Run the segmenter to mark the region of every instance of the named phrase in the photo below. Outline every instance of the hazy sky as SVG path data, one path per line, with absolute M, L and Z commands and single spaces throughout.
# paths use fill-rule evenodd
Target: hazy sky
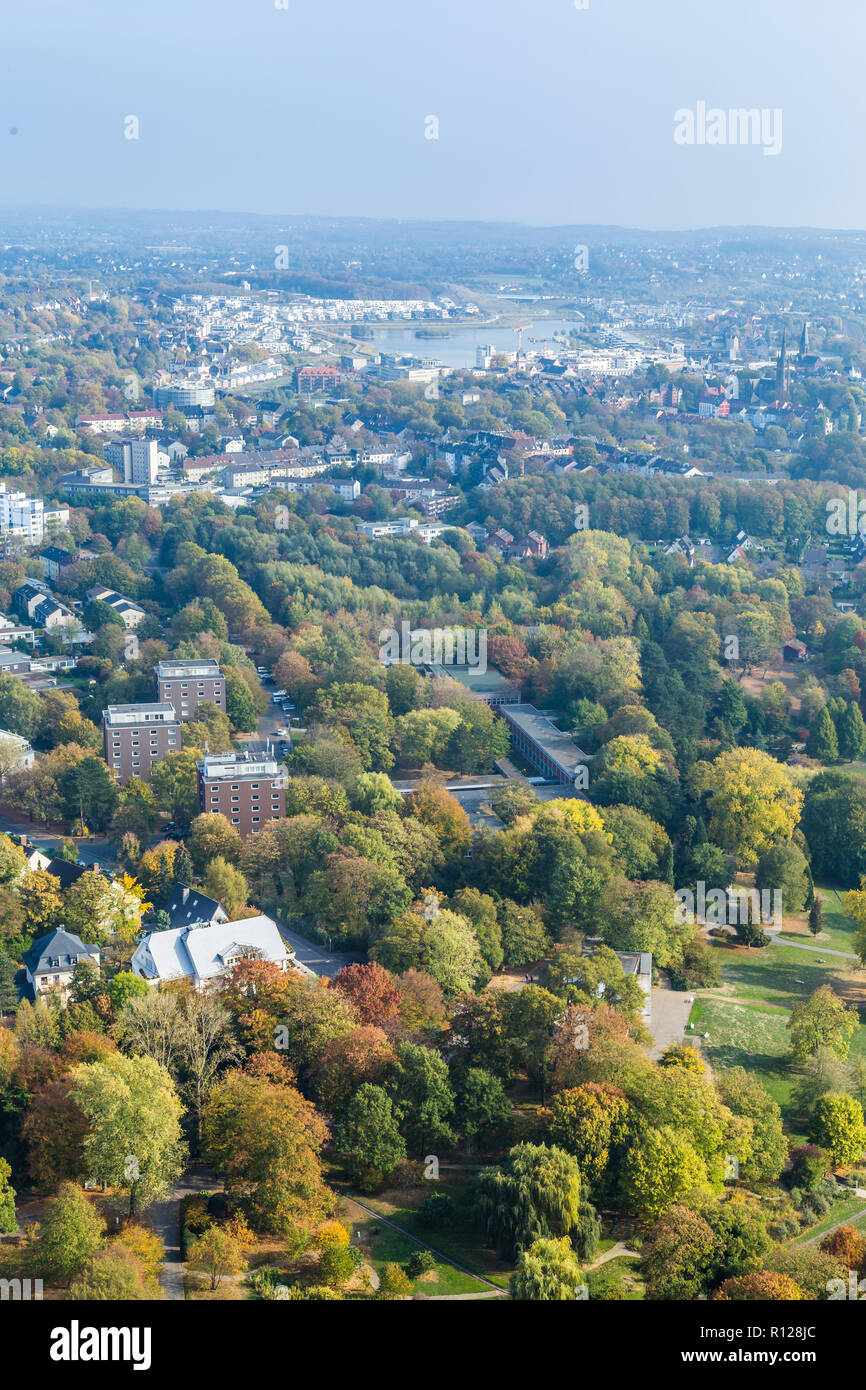
M 15 204 L 226 210 L 671 227 L 744 224 L 866 226 L 859 139 L 866 122 L 866 3 L 857 0 L 591 0 L 584 11 L 562 0 L 284 0 L 173 0 L 4 0 L 0 73 L 0 202 Z M 704 101 L 709 107 L 782 109 L 782 151 L 776 158 L 753 146 L 676 145 L 673 113 Z M 124 117 L 139 118 L 140 139 L 124 139 Z M 425 118 L 438 117 L 439 139 L 425 139 Z

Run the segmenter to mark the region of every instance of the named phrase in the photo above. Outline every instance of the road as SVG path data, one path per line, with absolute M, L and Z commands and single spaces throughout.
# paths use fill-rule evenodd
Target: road
M 319 975 L 331 977 L 347 964 L 364 960 L 363 956 L 351 953 L 329 952 L 318 943 L 302 936 L 279 923 L 280 934 L 294 950 L 298 960 Z
M 0 816 L 0 831 L 19 835 L 24 833 L 31 845 L 55 856 L 64 837 L 61 833 L 33 825 L 25 813 L 19 813 L 4 807 Z M 94 835 L 84 839 L 75 839 L 79 862 L 83 864 L 97 864 L 101 867 L 117 865 L 117 857 L 115 847 L 107 837 Z

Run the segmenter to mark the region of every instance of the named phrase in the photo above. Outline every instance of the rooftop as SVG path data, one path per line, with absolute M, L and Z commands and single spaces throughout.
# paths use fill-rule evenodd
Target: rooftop
M 200 677 L 219 678 L 221 673 L 218 661 L 211 659 L 195 660 L 164 660 L 157 663 L 156 672 L 159 679 L 171 679 L 189 677 Z
M 502 705 L 502 713 L 508 723 L 541 748 L 546 755 L 571 779 L 575 777 L 580 766 L 585 766 L 590 760 L 589 755 L 582 751 L 569 735 L 556 727 L 551 717 L 529 704 Z
M 173 704 L 166 702 L 162 703 L 110 705 L 103 712 L 103 719 L 109 726 L 128 726 L 145 723 L 178 723 Z

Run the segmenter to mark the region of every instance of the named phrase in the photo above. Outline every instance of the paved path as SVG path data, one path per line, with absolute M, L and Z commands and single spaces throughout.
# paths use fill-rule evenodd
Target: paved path
M 788 946 L 825 956 L 829 956 L 857 960 L 860 958 L 855 954 L 788 939 L 783 939 L 779 930 L 765 927 L 765 930 L 773 945 Z
M 631 1249 L 625 1241 L 619 1241 L 609 1250 L 596 1259 L 587 1268 L 587 1273 L 598 1268 L 609 1261 L 622 1257 L 638 1257 L 638 1252 Z
M 850 1216 L 828 1229 L 801 1242 L 792 1242 L 796 1246 L 806 1246 L 811 1245 L 823 1240 L 827 1236 L 844 1226 L 850 1225 L 857 1227 L 866 1217 L 866 1209 L 863 1212 Z M 858 1188 L 858 1195 L 863 1190 Z
M 483 1276 L 459 1263 L 436 1248 L 423 1241 L 393 1221 L 354 1197 L 345 1197 L 346 1201 L 358 1207 L 384 1225 L 396 1231 L 422 1248 L 430 1251 L 440 1262 L 445 1263 L 485 1285 L 497 1295 L 507 1297 L 507 1292 Z M 471 1294 L 467 1297 L 475 1297 Z
M 653 1059 L 657 1059 L 671 1044 L 683 1042 L 694 996 L 690 991 L 676 991 L 666 982 L 652 988 L 652 1016 L 649 1029 L 654 1041 L 650 1054 Z
M 159 1277 L 166 1299 L 181 1301 L 185 1300 L 184 1269 L 180 1249 L 180 1205 L 183 1197 L 204 1190 L 215 1190 L 223 1185 L 208 1170 L 194 1170 L 186 1174 L 173 1188 L 169 1196 L 163 1201 L 155 1204 L 148 1212 L 148 1223 L 156 1234 L 160 1236 L 166 1247 L 165 1260 Z

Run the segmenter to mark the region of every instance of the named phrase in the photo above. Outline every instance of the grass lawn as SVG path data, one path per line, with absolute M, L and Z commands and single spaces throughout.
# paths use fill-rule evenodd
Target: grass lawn
M 782 939 L 796 941 L 800 940 L 820 948 L 825 947 L 829 949 L 855 954 L 856 924 L 841 911 L 841 892 L 825 882 L 815 884 L 816 893 L 822 898 L 824 911 L 824 930 L 819 938 L 813 938 L 808 930 L 808 913 L 804 912 L 786 919 L 786 930 L 782 932 Z
M 749 948 L 718 943 L 714 949 L 719 952 L 726 991 L 739 998 L 780 1005 L 788 1009 L 801 1000 L 808 997 L 821 985 L 831 983 L 847 998 L 848 992 L 844 986 L 851 982 L 842 978 L 851 975 L 846 962 L 827 957 L 824 964 L 818 964 L 818 956 L 793 946 L 773 945 L 761 948 Z
M 837 1201 L 819 1222 L 805 1230 L 790 1242 L 794 1245 L 801 1245 L 813 1240 L 842 1223 L 859 1224 L 861 1218 L 866 1216 L 866 1199 L 854 1198 L 846 1198 Z
M 739 1066 L 756 1075 L 785 1113 L 790 1104 L 790 1095 L 796 1080 L 787 1063 L 788 1043 L 788 1012 L 777 1009 L 763 1009 L 740 1005 L 724 1000 L 698 997 L 689 1016 L 695 1033 L 709 1033 L 709 1040 L 702 1040 L 701 1050 L 711 1068 L 715 1070 Z
M 599 1274 L 605 1271 L 611 1271 L 619 1274 L 622 1279 L 622 1287 L 623 1295 L 621 1301 L 639 1301 L 645 1298 L 645 1283 L 641 1275 L 641 1261 L 639 1257 L 629 1256 L 620 1256 L 601 1266 L 590 1274 L 590 1281 L 593 1273 Z
M 455 1213 L 453 1222 L 438 1229 L 427 1227 L 419 1219 L 418 1208 L 428 1193 L 417 1189 L 389 1191 L 372 1196 L 363 1195 L 361 1199 L 365 1204 L 402 1227 L 412 1236 L 503 1288 L 507 1288 L 512 1267 L 500 1259 L 496 1252 L 485 1247 L 475 1227 L 468 1182 L 450 1176 L 437 1183 L 437 1191 L 447 1192 L 454 1202 Z M 380 1265 L 395 1259 L 402 1263 L 416 1247 L 412 1241 L 367 1217 L 369 1223 L 379 1231 L 368 1241 L 365 1235 L 358 1243 L 355 1232 L 363 1227 L 359 1218 L 364 1214 L 358 1207 L 352 1207 L 353 1240 L 371 1251 L 371 1262 L 378 1271 Z M 484 1292 L 486 1285 L 446 1264 L 440 1263 L 436 1266 L 440 1274 L 440 1287 L 435 1287 L 425 1279 L 419 1286 L 419 1291 L 430 1293 L 457 1293 Z M 381 1250 L 393 1247 L 402 1253 L 382 1255 Z

